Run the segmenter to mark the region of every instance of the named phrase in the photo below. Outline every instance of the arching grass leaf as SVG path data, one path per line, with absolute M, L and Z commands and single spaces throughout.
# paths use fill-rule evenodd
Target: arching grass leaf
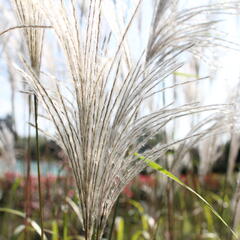
M 164 168 L 160 165 L 141 155 L 137 153 L 134 153 L 134 156 L 137 156 L 140 160 L 144 160 L 147 164 L 150 167 L 158 171 L 169 178 L 176 182 L 191 192 L 199 198 L 211 211 L 231 232 L 236 239 L 238 239 L 238 237 L 236 233 L 233 230 L 219 214 L 208 201 L 195 191 L 184 183 L 178 178 L 173 174 Z

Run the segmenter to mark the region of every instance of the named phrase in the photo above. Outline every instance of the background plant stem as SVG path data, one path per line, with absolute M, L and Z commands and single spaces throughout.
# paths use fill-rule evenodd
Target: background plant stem
M 38 178 L 38 182 L 39 200 L 40 216 L 41 234 L 41 240 L 44 240 L 43 233 L 44 235 L 43 228 L 44 230 L 43 223 L 43 203 L 42 198 L 41 183 L 41 179 L 40 162 L 39 146 L 38 129 L 38 103 L 36 95 L 34 95 L 34 106 L 35 124 L 35 128 L 36 146 L 36 156 L 37 164 Z

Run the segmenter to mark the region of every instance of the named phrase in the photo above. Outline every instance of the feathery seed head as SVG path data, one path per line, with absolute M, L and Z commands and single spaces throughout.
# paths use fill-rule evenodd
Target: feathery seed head
M 44 82 L 40 81 L 35 72 L 29 67 L 22 73 L 46 109 L 56 129 L 58 141 L 68 156 L 76 182 L 79 195 L 86 240 L 101 239 L 106 222 L 113 204 L 126 184 L 144 168 L 145 164 L 134 154 L 172 120 L 190 114 L 205 111 L 205 107 L 190 105 L 173 108 L 169 106 L 147 114 L 141 114 L 140 109 L 146 101 L 163 91 L 156 87 L 181 66 L 181 57 L 187 51 L 192 53 L 200 47 L 205 47 L 219 42 L 210 33 L 214 28 L 216 21 L 195 21 L 205 13 L 215 13 L 224 8 L 233 9 L 233 5 L 229 3 L 223 4 L 184 9 L 178 9 L 178 0 L 156 0 L 152 22 L 152 26 L 148 40 L 147 46 L 142 49 L 132 49 L 128 47 L 129 37 L 134 21 L 143 1 L 139 0 L 130 11 L 126 18 L 120 14 L 116 18 L 117 22 L 110 24 L 106 15 L 107 1 L 99 0 L 88 0 L 88 12 L 83 15 L 78 7 L 77 1 L 29 0 L 30 4 L 36 11 L 37 16 L 43 16 L 52 26 L 63 49 L 72 80 L 61 82 L 53 78 L 48 79 L 57 87 L 50 89 Z M 169 145 L 158 145 L 144 152 L 144 156 L 152 160 L 157 160 Z M 30 37 L 35 30 L 30 31 L 26 29 L 29 36 L 29 45 L 35 48 L 39 42 L 32 42 Z M 146 131 L 151 133 L 141 142 L 137 141 Z M 140 52 L 137 60 L 133 58 L 134 51 Z M 25 11 L 19 8 L 20 19 L 25 20 L 21 13 Z M 210 106 L 207 110 L 216 110 L 218 106 Z M 32 53 L 38 63 L 39 54 Z M 72 94 L 65 94 L 70 90 Z M 118 6 L 112 3 L 114 8 Z

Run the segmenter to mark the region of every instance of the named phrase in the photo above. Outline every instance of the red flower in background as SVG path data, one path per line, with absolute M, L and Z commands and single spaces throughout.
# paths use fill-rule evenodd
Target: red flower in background
M 154 187 L 156 184 L 156 178 L 151 175 L 144 175 L 140 174 L 137 179 L 140 184 L 146 185 L 150 187 Z
M 132 184 L 132 182 L 130 182 L 124 189 L 122 193 L 129 198 L 132 198 L 134 194 L 131 188 Z

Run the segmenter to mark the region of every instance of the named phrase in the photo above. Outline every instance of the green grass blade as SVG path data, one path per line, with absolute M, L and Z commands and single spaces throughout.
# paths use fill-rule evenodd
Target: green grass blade
M 218 213 L 206 199 L 204 198 L 190 187 L 188 186 L 184 183 L 178 178 L 170 172 L 157 163 L 152 161 L 137 153 L 134 153 L 134 156 L 137 156 L 140 160 L 144 160 L 147 164 L 150 167 L 158 171 L 169 178 L 176 182 L 191 192 L 199 198 L 211 211 L 231 232 L 236 239 L 238 239 L 238 237 L 236 233 L 233 230 L 226 222 Z
M 131 238 L 131 240 L 139 240 L 142 235 L 143 231 L 140 230 L 136 232 L 136 234 L 135 232 Z
M 66 212 L 64 213 L 63 222 L 63 240 L 68 240 L 68 213 Z
M 20 217 L 25 218 L 26 214 L 20 211 L 8 208 L 0 208 L 0 212 L 3 212 L 12 214 Z M 39 225 L 35 221 L 30 219 L 29 217 L 28 220 L 30 223 L 32 227 L 39 235 L 40 237 L 41 235 L 41 229 Z M 43 234 L 43 240 L 47 240 L 47 238 L 45 234 Z
M 79 208 L 79 207 L 71 198 L 67 197 L 66 196 L 66 201 L 68 204 L 72 209 L 78 218 L 81 225 L 82 227 L 83 225 L 83 219 L 82 214 Z
M 52 232 L 53 232 L 52 236 L 52 240 L 58 240 L 59 238 L 59 233 L 57 221 L 53 221 L 52 224 Z
M 25 213 L 24 213 L 20 211 L 8 208 L 0 208 L 0 212 L 3 212 L 12 214 L 17 216 L 25 218 L 23 217 L 25 217 Z
M 144 209 L 142 205 L 138 202 L 134 200 L 130 199 L 129 202 L 132 205 L 136 208 L 137 208 L 138 211 L 141 217 L 142 224 L 143 230 L 146 230 L 147 232 L 148 228 L 148 221 L 147 216 L 148 215 L 144 214 Z
M 124 219 L 120 217 L 118 219 L 117 226 L 117 230 L 116 228 L 117 232 L 117 236 L 116 239 L 119 240 L 124 240 Z
M 206 219 L 207 223 L 208 231 L 210 232 L 214 232 L 214 220 L 213 220 L 211 212 L 209 208 L 205 205 L 204 208 L 204 215 Z
M 137 209 L 141 216 L 144 212 L 144 209 L 140 203 L 132 199 L 131 200 L 130 198 L 129 203 Z

